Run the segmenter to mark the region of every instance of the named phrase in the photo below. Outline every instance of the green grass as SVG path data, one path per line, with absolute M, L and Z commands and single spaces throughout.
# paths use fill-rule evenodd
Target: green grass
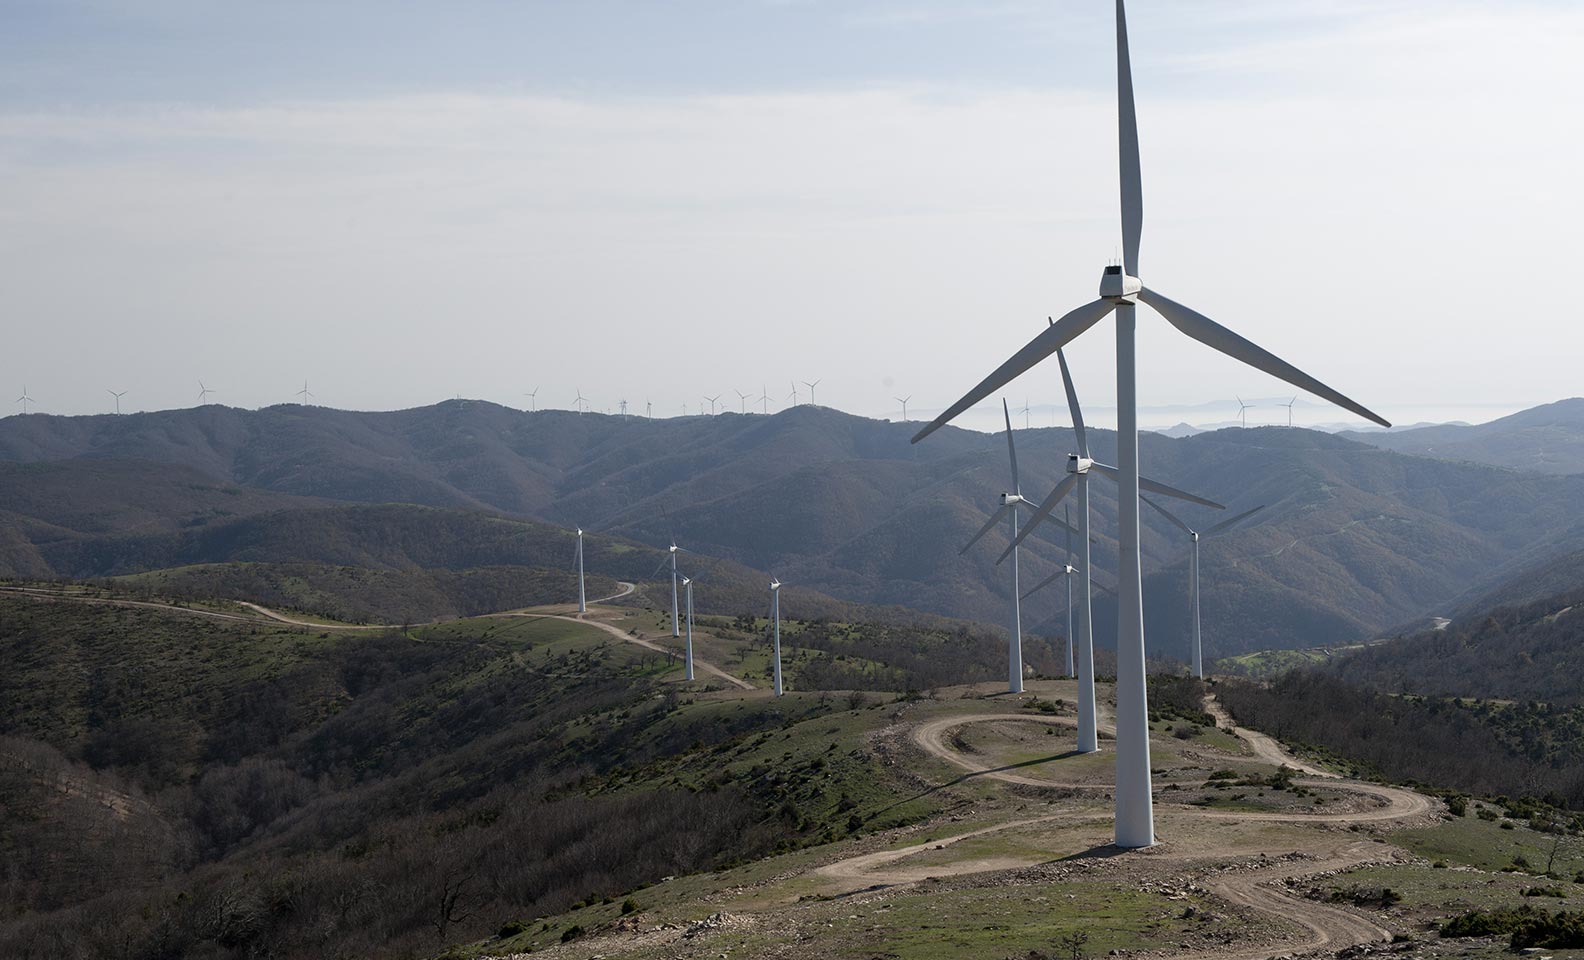
M 1439 860 L 1495 871 L 1513 863 L 1515 857 L 1523 857 L 1531 865 L 1533 874 L 1544 871 L 1554 840 L 1553 836 L 1535 831 L 1522 824 L 1514 824 L 1515 830 L 1502 830 L 1497 822 L 1481 820 L 1473 814 L 1474 804 L 1470 804 L 1470 815 L 1429 827 L 1395 832 L 1391 837 L 1394 842 L 1433 862 Z M 1584 838 L 1562 837 L 1552 871 L 1570 877 L 1584 867 Z

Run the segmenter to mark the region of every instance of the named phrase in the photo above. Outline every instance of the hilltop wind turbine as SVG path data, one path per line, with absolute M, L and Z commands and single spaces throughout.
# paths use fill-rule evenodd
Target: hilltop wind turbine
M 813 382 L 804 381 L 804 385 L 809 388 L 809 405 L 817 405 L 815 399 L 815 389 L 822 381 L 822 379 L 818 379 Z
M 207 404 L 207 397 L 214 392 L 205 386 L 203 381 L 199 380 L 200 390 L 198 397 L 199 406 Z
M 580 526 L 576 531 L 576 562 L 578 577 L 578 609 L 580 614 L 587 612 L 585 584 L 584 557 L 584 532 Z
M 1295 396 L 1293 399 L 1286 403 L 1280 405 L 1286 407 L 1288 412 L 1288 426 L 1289 428 L 1293 427 L 1293 409 L 1299 398 Z
M 1105 267 L 1098 299 L 1075 309 L 1051 325 L 914 438 L 921 440 L 1115 312 L 1118 411 L 1119 555 L 1116 813 L 1115 842 L 1124 849 L 1148 846 L 1154 842 L 1139 540 L 1139 496 L 1136 370 L 1136 309 L 1141 300 L 1184 334 L 1230 356 L 1386 427 L 1385 419 L 1210 319 L 1144 286 L 1138 278 L 1143 209 L 1140 156 L 1124 1 L 1116 0 L 1116 17 L 1121 203 L 1124 249 L 1122 263 Z
M 692 682 L 695 678 L 693 651 L 693 578 L 684 577 L 682 581 L 686 594 L 686 631 L 685 654 L 685 680 Z
M 792 388 L 789 398 L 794 407 L 798 405 L 799 399 L 796 382 L 794 380 L 791 384 Z
M 903 422 L 908 422 L 908 417 L 907 408 L 908 404 L 911 399 L 911 395 L 906 398 L 892 398 L 902 405 Z
M 1026 397 L 1025 404 L 1021 411 L 1025 418 L 1025 428 L 1026 430 L 1030 428 L 1031 405 Z
M 679 577 L 677 563 L 677 553 L 682 552 L 688 552 L 677 546 L 673 536 L 668 549 L 668 559 L 662 559 L 661 564 L 655 569 L 655 575 L 669 563 L 671 569 L 672 591 L 672 606 L 671 610 L 672 626 L 672 635 L 674 639 L 680 636 L 678 597 Z
M 1247 425 L 1246 416 L 1246 411 L 1257 406 L 1243 401 L 1237 396 L 1237 401 L 1239 405 L 1238 415 L 1241 422 L 1241 427 L 1246 429 Z
M 529 398 L 530 398 L 531 404 L 530 412 L 536 412 L 536 399 L 538 388 L 536 387 L 534 391 L 526 392 L 522 395 Z
M 1118 469 L 1091 459 L 1087 438 L 1087 431 L 1073 381 L 1062 348 L 1058 347 L 1056 352 L 1075 436 L 1077 452 L 1069 455 L 1067 467 L 1068 475 L 1041 504 L 1014 543 L 1015 547 L 1049 517 L 1056 505 L 1076 490 L 1079 519 L 1080 561 L 1076 566 L 1083 575 L 1077 631 L 1077 671 L 1079 690 L 1077 751 L 1091 754 L 1099 749 L 1094 679 L 1092 617 L 1091 534 L 1092 518 L 1089 495 L 1089 475 L 1092 470 L 1122 485 Z M 1136 483 L 1144 489 L 1218 509 L 1222 505 L 1144 477 L 1138 477 Z
M 1193 677 L 1200 679 L 1204 677 L 1201 645 L 1199 551 L 1201 541 L 1221 534 L 1264 509 L 1263 504 L 1220 523 L 1201 533 L 1193 529 L 1182 520 L 1162 506 L 1147 498 L 1140 499 L 1158 512 L 1176 527 L 1190 537 L 1192 545 L 1190 560 L 1191 664 Z
M 20 403 L 23 408 L 23 415 L 29 414 L 29 406 L 35 402 L 28 392 L 26 385 L 24 385 L 21 395 L 15 402 Z
M 1021 496 L 1018 467 L 1009 410 L 1004 398 L 1003 405 L 1012 482 L 1011 493 L 1003 493 L 1000 497 L 1001 506 L 958 554 L 964 555 L 997 524 L 1004 518 L 1008 520 L 1011 538 L 1015 545 L 1009 549 L 1012 557 L 1011 572 L 1012 599 L 1009 652 L 1009 693 L 1018 694 L 1024 691 L 1021 630 L 1019 554 L 1015 544 L 1018 539 L 1018 508 L 1032 503 Z
M 746 405 L 752 395 L 735 389 L 734 390 L 740 398 L 741 406 L 740 412 L 746 416 Z
M 294 394 L 302 398 L 302 405 L 307 406 L 311 400 L 316 397 L 308 388 L 308 382 L 305 378 L 303 388 Z
M 768 415 L 768 404 L 771 399 L 768 395 L 766 386 L 762 384 L 761 398 L 759 398 L 762 405 L 762 412 L 764 415 Z
M 782 586 L 778 579 L 773 579 L 769 587 L 771 595 L 771 615 L 773 627 L 773 687 L 775 696 L 782 696 L 784 692 L 783 683 L 781 654 L 779 592 Z
M 127 391 L 116 392 L 107 388 L 107 392 L 114 398 L 114 411 L 116 415 L 121 415 L 120 400 L 126 395 Z
M 624 399 L 619 400 L 619 413 L 623 420 L 626 420 L 628 415 L 628 402 Z
M 576 388 L 575 408 L 580 415 L 584 412 L 585 407 L 589 401 L 581 393 L 580 388 Z
M 709 403 L 710 407 L 710 415 L 712 416 L 716 415 L 717 406 L 717 402 L 720 398 L 720 394 L 712 397 L 708 396 L 703 397 L 703 400 Z

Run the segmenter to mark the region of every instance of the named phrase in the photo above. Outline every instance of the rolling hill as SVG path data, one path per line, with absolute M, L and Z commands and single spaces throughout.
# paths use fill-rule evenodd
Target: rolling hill
M 1572 398 L 1522 411 L 1487 423 L 1475 425 L 1439 425 L 1389 431 L 1348 432 L 1342 435 L 1389 450 L 1446 459 L 1483 463 L 1548 474 L 1584 474 L 1584 398 Z
M 407 411 L 360 413 L 290 405 L 249 412 L 217 406 L 121 417 L 11 417 L 0 421 L 0 461 L 8 461 L 3 503 L 15 503 L 0 529 L 0 558 L 13 575 L 103 576 L 226 562 L 319 563 L 403 569 L 462 569 L 507 565 L 566 569 L 571 541 L 541 550 L 500 534 L 516 521 L 582 526 L 634 547 L 679 542 L 740 572 L 744 609 L 757 607 L 760 570 L 839 601 L 900 607 L 1000 623 L 1009 600 L 1003 571 L 993 568 L 1000 532 L 964 558 L 955 549 L 977 530 L 1007 481 L 1002 438 L 948 428 L 916 448 L 908 443 L 914 428 L 804 405 L 770 417 L 733 414 L 656 421 L 555 411 L 529 414 L 485 403 L 455 401 Z M 1538 475 L 1406 455 L 1313 431 L 1261 428 L 1141 439 L 1141 457 L 1150 476 L 1223 500 L 1233 510 L 1268 503 L 1260 518 L 1204 551 L 1205 638 L 1210 655 L 1360 640 L 1395 624 L 1443 610 L 1451 599 L 1483 583 L 1493 585 L 1539 551 L 1560 552 L 1584 543 L 1575 505 L 1584 502 L 1584 477 Z M 1186 545 L 1163 520 L 1145 517 L 1147 619 L 1154 652 L 1181 651 L 1186 641 Z M 1025 490 L 1038 496 L 1059 476 L 1072 435 L 1064 428 L 1018 432 Z M 195 494 L 194 502 L 130 513 L 117 484 L 179 490 L 182 476 L 238 493 Z M 1109 583 L 1114 565 L 1115 497 L 1108 483 L 1094 483 L 1096 578 Z M 1048 527 L 1025 553 L 1025 577 L 1042 580 L 1064 560 L 1062 535 Z M 1050 631 L 1065 620 L 1054 591 L 1025 604 L 1027 626 Z M 104 478 L 52 483 L 66 500 L 42 506 L 40 469 Z M 646 578 L 654 568 L 634 558 L 590 569 L 621 579 Z M 182 526 L 211 509 L 204 496 L 235 501 L 234 516 Z M 1113 614 L 1103 598 L 1097 608 L 1097 641 L 1106 642 Z M 1096 456 L 1113 457 L 1114 435 L 1095 430 Z

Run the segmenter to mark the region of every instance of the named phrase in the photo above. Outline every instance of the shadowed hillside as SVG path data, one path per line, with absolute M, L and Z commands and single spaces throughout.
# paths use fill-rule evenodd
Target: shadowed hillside
M 1549 474 L 1584 474 L 1584 398 L 1574 398 L 1526 410 L 1485 424 L 1471 425 L 1442 425 L 1383 432 L 1350 432 L 1344 435 L 1385 449 L 1451 460 L 1472 461 Z

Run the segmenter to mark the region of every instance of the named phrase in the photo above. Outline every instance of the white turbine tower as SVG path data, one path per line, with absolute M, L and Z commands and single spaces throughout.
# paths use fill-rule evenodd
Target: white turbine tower
M 1080 554 L 1077 569 L 1083 576 L 1076 636 L 1078 691 L 1078 726 L 1077 749 L 1081 754 L 1098 751 L 1098 721 L 1094 682 L 1092 615 L 1091 537 L 1092 521 L 1089 492 L 1089 474 L 1093 471 L 1122 484 L 1118 469 L 1092 460 L 1087 442 L 1087 431 L 1073 381 L 1062 348 L 1056 350 L 1078 451 L 1068 456 L 1068 475 L 1041 504 L 1014 542 L 1015 547 L 1034 532 L 1068 494 L 1076 491 L 1078 501 Z M 1218 509 L 1222 505 L 1141 476 L 1137 482 L 1143 489 Z
M 779 592 L 782 586 L 778 579 L 773 579 L 769 587 L 771 595 L 771 616 L 773 628 L 773 687 L 775 696 L 782 696 L 784 692 L 782 670 L 781 650 Z
M 305 378 L 303 388 L 294 394 L 302 398 L 302 405 L 306 406 L 309 405 L 311 400 L 316 398 L 316 395 L 309 391 L 308 386 L 308 382 Z
M 1158 512 L 1176 527 L 1189 536 L 1192 546 L 1190 562 L 1191 669 L 1194 677 L 1200 679 L 1204 678 L 1201 639 L 1200 612 L 1200 569 L 1199 558 L 1201 541 L 1221 534 L 1264 509 L 1263 504 L 1220 523 L 1201 533 L 1195 530 L 1171 512 L 1148 498 L 1140 498 Z
M 1383 418 L 1212 320 L 1144 286 L 1138 278 L 1143 209 L 1139 145 L 1123 0 L 1116 0 L 1116 15 L 1120 176 L 1124 254 L 1122 264 L 1107 267 L 1101 279 L 1100 298 L 1070 312 L 1039 335 L 914 438 L 919 441 L 993 393 L 1114 312 L 1117 348 L 1119 521 L 1119 561 L 1116 813 L 1116 845 L 1130 849 L 1154 843 L 1139 544 L 1139 495 L 1136 372 L 1136 308 L 1141 300 L 1187 336 L 1384 426 L 1390 426 Z
M 671 570 L 672 592 L 672 605 L 671 609 L 672 631 L 673 639 L 681 636 L 679 621 L 679 576 L 677 562 L 677 554 L 683 552 L 689 552 L 678 546 L 673 536 L 668 549 L 668 558 L 662 559 L 661 564 L 655 569 L 655 575 L 669 563 Z
M 587 613 L 585 582 L 584 557 L 584 531 L 579 527 L 576 532 L 576 562 L 578 577 L 578 607 L 579 613 Z
M 200 390 L 198 397 L 199 406 L 207 404 L 207 397 L 214 392 L 205 386 L 203 381 L 199 380 Z
M 28 388 L 24 385 L 21 395 L 15 402 L 21 404 L 23 409 L 23 415 L 29 414 L 29 406 L 35 402 L 28 392 Z
M 908 404 L 912 397 L 910 394 L 907 398 L 893 398 L 902 406 L 902 418 L 903 422 L 908 422 L 908 415 L 907 410 Z
M 815 401 L 815 388 L 822 382 L 822 378 L 812 382 L 804 381 L 804 386 L 808 387 L 809 393 L 809 404 L 812 406 L 817 405 Z
M 709 403 L 710 407 L 710 415 L 712 416 L 716 415 L 717 407 L 717 402 L 720 398 L 720 394 L 715 396 L 706 396 L 701 399 Z
M 536 399 L 538 390 L 537 386 L 534 391 L 526 392 L 522 396 L 528 397 L 531 403 L 530 412 L 536 412 Z
M 1295 396 L 1293 399 L 1288 402 L 1280 405 L 1286 407 L 1288 412 L 1288 427 L 1291 428 L 1294 426 L 1293 419 L 1293 409 L 1299 398 Z
M 120 403 L 121 398 L 125 396 L 127 391 L 116 392 L 107 388 L 107 392 L 114 398 L 114 412 L 117 416 L 121 414 Z
M 1239 405 L 1238 415 L 1240 419 L 1241 427 L 1246 429 L 1247 425 L 1246 414 L 1247 410 L 1255 407 L 1257 405 L 1245 403 L 1240 397 L 1236 397 Z
M 795 407 L 799 402 L 799 395 L 797 389 L 797 385 L 794 380 L 791 385 L 792 389 L 787 399 L 791 400 L 791 405 Z
M 576 391 L 575 407 L 580 416 L 584 411 L 585 406 L 590 402 L 581 393 L 580 387 Z
M 693 578 L 684 577 L 682 581 L 686 594 L 686 632 L 685 655 L 685 680 L 692 682 L 695 678 L 693 651 Z
M 768 404 L 771 399 L 767 392 L 767 387 L 762 385 L 761 397 L 759 398 L 762 405 L 762 412 L 764 415 L 768 415 Z
M 1027 599 L 1059 579 L 1065 579 L 1066 599 L 1065 603 L 1067 648 L 1065 677 L 1072 678 L 1076 676 L 1075 659 L 1073 592 L 1072 577 L 1080 571 L 1071 563 L 1073 556 L 1071 517 L 1070 508 L 1064 506 L 1064 525 L 1067 531 L 1066 544 L 1066 558 L 1061 568 L 1054 574 L 1023 594 L 1022 599 Z
M 733 390 L 739 395 L 741 406 L 740 413 L 746 416 L 746 406 L 751 397 L 751 393 L 745 393 L 739 390 Z

